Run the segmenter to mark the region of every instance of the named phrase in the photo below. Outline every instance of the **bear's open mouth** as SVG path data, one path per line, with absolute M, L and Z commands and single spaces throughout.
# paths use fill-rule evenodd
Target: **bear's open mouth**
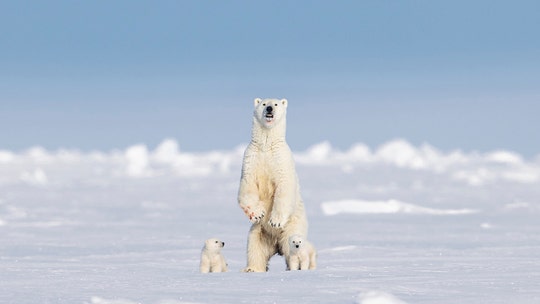
M 272 121 L 274 117 L 275 116 L 271 113 L 267 113 L 266 112 L 265 117 L 267 121 L 268 122 Z

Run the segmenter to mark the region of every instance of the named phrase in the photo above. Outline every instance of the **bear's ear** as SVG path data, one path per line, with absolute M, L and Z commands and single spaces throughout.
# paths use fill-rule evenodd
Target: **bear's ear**
M 260 98 L 255 98 L 254 101 L 254 106 L 257 107 L 262 101 L 262 99 Z
M 283 99 L 280 101 L 283 106 L 287 107 L 288 102 L 287 99 Z

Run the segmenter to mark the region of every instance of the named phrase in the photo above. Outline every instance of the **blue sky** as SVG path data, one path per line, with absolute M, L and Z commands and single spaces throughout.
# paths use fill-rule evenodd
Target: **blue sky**
M 415 144 L 426 142 L 444 150 L 456 149 L 486 151 L 497 149 L 514 150 L 528 157 L 539 154 L 540 106 L 540 1 L 377 1 L 0 1 L 0 149 L 19 150 L 38 144 L 50 149 L 67 148 L 110 150 L 141 142 L 154 146 L 165 138 L 177 138 L 183 150 L 229 149 L 248 141 L 251 124 L 252 100 L 256 97 L 289 98 L 288 142 L 297 151 L 325 139 L 343 150 L 359 141 L 375 146 L 394 138 L 404 138 Z

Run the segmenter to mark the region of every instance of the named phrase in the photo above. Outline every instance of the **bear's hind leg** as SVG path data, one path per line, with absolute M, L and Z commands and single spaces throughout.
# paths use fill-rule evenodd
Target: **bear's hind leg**
M 243 272 L 266 272 L 268 267 L 268 263 L 271 257 L 277 253 L 276 245 L 272 244 L 269 237 L 264 235 L 260 225 L 255 224 L 250 231 L 248 238 L 247 259 L 247 267 L 243 269 Z
M 200 272 L 202 273 L 206 273 L 210 272 L 211 266 L 210 267 L 210 262 L 207 256 L 206 255 L 202 255 L 200 265 Z
M 317 260 L 317 255 L 314 249 L 313 251 L 310 255 L 310 259 L 309 268 L 311 270 L 313 270 L 317 268 L 317 263 L 316 258 Z

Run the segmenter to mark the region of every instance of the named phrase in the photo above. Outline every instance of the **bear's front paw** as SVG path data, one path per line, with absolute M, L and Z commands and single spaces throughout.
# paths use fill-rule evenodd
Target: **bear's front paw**
M 244 212 L 249 219 L 252 223 L 257 223 L 265 216 L 265 212 L 263 208 L 259 207 L 258 208 L 249 206 L 245 206 L 247 207 L 242 208 Z
M 287 221 L 287 219 L 283 216 L 276 214 L 276 212 L 273 212 L 271 217 L 270 218 L 269 223 L 272 227 L 277 228 L 283 228 L 285 225 Z

